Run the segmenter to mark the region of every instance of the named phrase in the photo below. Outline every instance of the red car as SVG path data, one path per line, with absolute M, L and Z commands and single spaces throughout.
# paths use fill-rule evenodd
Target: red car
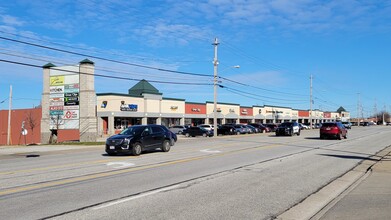
M 324 139 L 330 137 L 337 138 L 335 139 L 341 140 L 343 136 L 346 140 L 347 136 L 347 130 L 345 126 L 340 122 L 325 122 L 327 123 L 323 123 L 320 129 L 320 139 Z

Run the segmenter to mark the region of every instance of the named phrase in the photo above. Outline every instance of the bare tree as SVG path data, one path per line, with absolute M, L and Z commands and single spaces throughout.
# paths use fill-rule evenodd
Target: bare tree
M 32 111 L 30 111 L 26 116 L 25 121 L 27 122 L 27 126 L 31 129 L 32 133 L 33 135 L 34 133 L 34 129 L 39 123 L 37 119 L 34 115 Z
M 50 116 L 51 123 L 50 130 L 51 132 L 49 140 L 49 144 L 55 143 L 57 142 L 58 132 L 59 129 L 61 124 L 63 123 L 63 120 L 61 115 L 52 115 L 54 116 Z

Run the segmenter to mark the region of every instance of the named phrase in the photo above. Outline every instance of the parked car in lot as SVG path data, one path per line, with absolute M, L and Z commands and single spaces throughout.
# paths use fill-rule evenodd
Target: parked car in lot
M 198 127 L 201 127 L 207 130 L 213 130 L 214 128 L 214 126 L 209 124 L 200 124 L 202 125 L 198 125 Z
M 239 124 L 234 124 L 236 125 L 233 125 L 235 129 L 235 133 L 238 135 L 241 134 L 245 134 L 246 132 L 246 130 L 243 125 Z
M 321 128 L 320 129 L 320 139 L 324 139 L 330 137 L 332 137 L 341 140 L 342 138 L 342 137 L 346 139 L 347 138 L 347 134 L 348 132 L 344 125 L 340 122 L 325 122 L 327 123 L 323 123 Z
M 351 129 L 352 125 L 351 123 L 346 121 L 347 122 L 340 122 L 346 127 L 344 128 Z
M 299 123 L 299 126 L 301 130 L 305 130 L 303 129 L 308 130 L 309 128 L 310 127 L 304 124 L 300 123 Z
M 235 134 L 235 130 L 234 126 L 230 125 L 219 125 L 217 130 L 217 134 L 220 135 L 231 135 Z
M 259 132 L 263 133 L 268 132 L 270 132 L 270 128 L 267 127 L 262 124 L 252 123 L 250 124 L 248 124 L 254 127 L 258 128 Z
M 295 135 L 295 134 L 299 136 L 300 134 L 300 128 L 298 123 L 296 122 L 285 122 L 281 124 L 277 127 L 276 131 L 276 136 L 287 135 L 291 136 Z
M 172 132 L 168 130 L 165 126 L 159 125 L 135 125 L 127 128 L 120 133 L 116 135 L 110 137 L 106 140 L 105 149 L 106 153 L 110 155 L 115 155 L 121 153 L 130 153 L 135 156 L 141 155 L 143 150 L 160 148 L 163 152 L 168 152 L 173 145 L 175 144 L 176 140 L 176 135 Z
M 278 126 L 275 124 L 265 124 L 265 126 L 269 128 L 271 132 L 275 132 Z
M 252 133 L 260 133 L 261 131 L 257 128 L 253 126 L 248 124 L 248 125 L 245 126 L 250 129 L 251 129 Z
M 213 136 L 213 130 L 208 130 L 203 127 L 193 126 L 194 127 L 190 127 L 184 130 L 184 131 L 181 133 L 187 137 L 193 137 L 198 136 L 209 137 Z
M 186 126 L 182 125 L 175 125 L 171 127 L 170 126 L 169 130 L 176 134 L 182 134 L 183 130 L 186 129 Z

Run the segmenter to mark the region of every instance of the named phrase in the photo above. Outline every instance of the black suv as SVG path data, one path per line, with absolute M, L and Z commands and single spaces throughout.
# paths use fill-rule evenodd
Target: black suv
M 296 122 L 285 122 L 281 124 L 277 127 L 276 131 L 276 136 L 284 135 L 288 135 L 293 136 L 295 134 L 299 136 L 300 134 L 300 128 L 298 123 Z
M 176 135 L 174 134 L 165 127 L 161 125 L 136 125 L 127 128 L 117 135 L 112 136 L 107 139 L 105 149 L 106 153 L 110 155 L 115 155 L 119 153 L 130 153 L 135 156 L 140 155 L 143 150 L 161 148 L 163 152 L 168 152 L 175 143 L 177 139 Z
M 193 136 L 192 137 L 198 136 L 209 137 L 213 136 L 214 131 L 212 130 L 208 130 L 203 127 L 190 127 L 186 129 L 181 133 L 187 137 Z

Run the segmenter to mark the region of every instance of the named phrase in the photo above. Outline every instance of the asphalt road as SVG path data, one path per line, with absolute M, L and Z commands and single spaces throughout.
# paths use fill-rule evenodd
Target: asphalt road
M 301 136 L 287 137 L 277 137 L 272 134 L 243 135 L 212 138 L 180 138 L 174 147 L 167 153 L 159 151 L 145 153 L 138 157 L 128 156 L 107 156 L 104 151 L 104 147 L 92 147 L 81 149 L 0 156 L 0 211 L 2 219 L 43 219 L 47 218 L 62 219 L 272 219 L 347 172 L 363 161 L 391 144 L 391 126 L 355 127 L 350 130 L 346 140 L 319 140 L 318 130 L 302 131 Z

